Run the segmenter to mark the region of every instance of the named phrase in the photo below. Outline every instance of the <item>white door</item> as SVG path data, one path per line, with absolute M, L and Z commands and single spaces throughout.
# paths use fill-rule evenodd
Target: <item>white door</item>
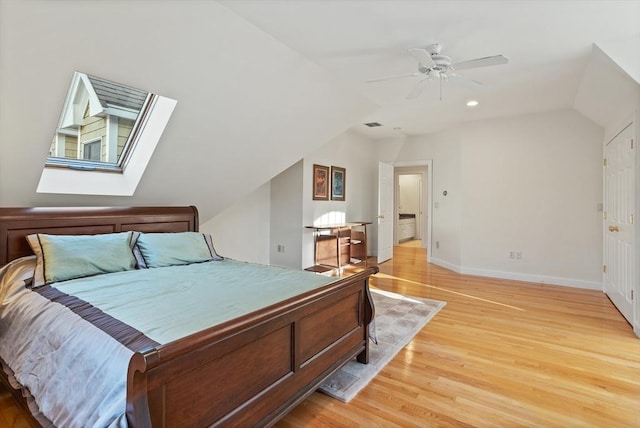
M 378 263 L 391 259 L 393 255 L 393 227 L 394 221 L 393 217 L 394 207 L 393 186 L 394 169 L 393 165 L 379 162 L 378 205 L 378 254 L 377 259 Z
M 633 230 L 634 217 L 635 203 L 635 144 L 633 140 L 633 126 L 629 125 L 608 143 L 605 148 L 604 199 L 604 291 L 627 320 L 633 325 L 633 296 L 635 280 L 634 264 L 635 256 Z

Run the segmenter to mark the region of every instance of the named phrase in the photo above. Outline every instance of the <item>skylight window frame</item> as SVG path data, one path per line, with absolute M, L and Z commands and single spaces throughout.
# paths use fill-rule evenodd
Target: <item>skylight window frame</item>
M 67 168 L 80 171 L 93 171 L 113 173 L 123 173 L 135 148 L 157 100 L 158 95 L 148 92 L 147 96 L 130 132 L 121 154 L 116 163 L 59 157 L 48 156 L 44 168 Z
M 118 160 L 118 166 L 120 171 L 123 171 L 128 164 L 130 158 L 138 143 L 144 129 L 148 121 L 150 115 L 153 110 L 158 98 L 157 95 L 149 92 L 128 137 L 122 152 Z
M 163 96 L 157 95 L 150 105 L 150 109 L 139 129 L 140 135 L 137 139 L 136 149 L 131 151 L 125 169 L 120 173 L 107 173 L 87 168 L 88 165 L 83 165 L 76 169 L 65 167 L 55 167 L 43 168 L 41 176 L 36 191 L 37 193 L 109 196 L 133 196 L 157 145 L 169 121 L 178 101 Z

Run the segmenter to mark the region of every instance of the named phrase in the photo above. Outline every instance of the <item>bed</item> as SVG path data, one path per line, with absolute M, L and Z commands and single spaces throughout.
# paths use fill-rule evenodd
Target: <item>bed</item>
M 123 419 L 126 425 L 134 427 L 207 426 L 270 426 L 314 391 L 320 383 L 353 358 L 367 364 L 369 348 L 369 324 L 375 314 L 368 287 L 368 277 L 377 272 L 377 267 L 370 267 L 349 277 L 331 280 L 316 287 L 168 342 L 154 345 L 142 344 L 128 358 L 125 377 L 126 408 Z M 83 235 L 112 234 L 134 231 L 150 234 L 161 232 L 198 232 L 198 213 L 196 207 L 124 207 L 92 208 L 0 208 L 0 267 L 33 254 L 25 236 L 40 233 L 55 235 Z M 15 397 L 24 405 L 28 404 L 21 391 L 12 388 Z M 9 375 L 3 372 L 3 380 L 9 384 Z M 71 373 L 74 379 L 83 375 Z

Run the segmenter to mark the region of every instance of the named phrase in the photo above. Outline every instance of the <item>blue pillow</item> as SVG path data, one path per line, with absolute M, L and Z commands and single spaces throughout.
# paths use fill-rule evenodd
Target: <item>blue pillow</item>
M 133 232 L 123 232 L 119 233 L 96 235 L 57 235 L 37 234 L 29 235 L 27 239 L 37 257 L 36 274 L 34 278 L 34 286 L 83 277 L 135 269 L 136 263 L 132 250 L 133 242 Z
M 138 266 L 142 268 L 148 267 L 149 268 L 181 265 L 223 259 L 215 251 L 210 235 L 196 232 L 179 232 L 175 233 L 140 233 L 137 239 L 136 246 L 134 253 L 139 251 L 138 262 Z

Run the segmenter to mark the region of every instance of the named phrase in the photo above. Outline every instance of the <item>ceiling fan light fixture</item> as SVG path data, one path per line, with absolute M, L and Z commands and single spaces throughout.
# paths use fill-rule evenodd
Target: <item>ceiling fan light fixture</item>
M 468 100 L 466 104 L 467 107 L 475 107 L 480 103 L 476 100 Z

